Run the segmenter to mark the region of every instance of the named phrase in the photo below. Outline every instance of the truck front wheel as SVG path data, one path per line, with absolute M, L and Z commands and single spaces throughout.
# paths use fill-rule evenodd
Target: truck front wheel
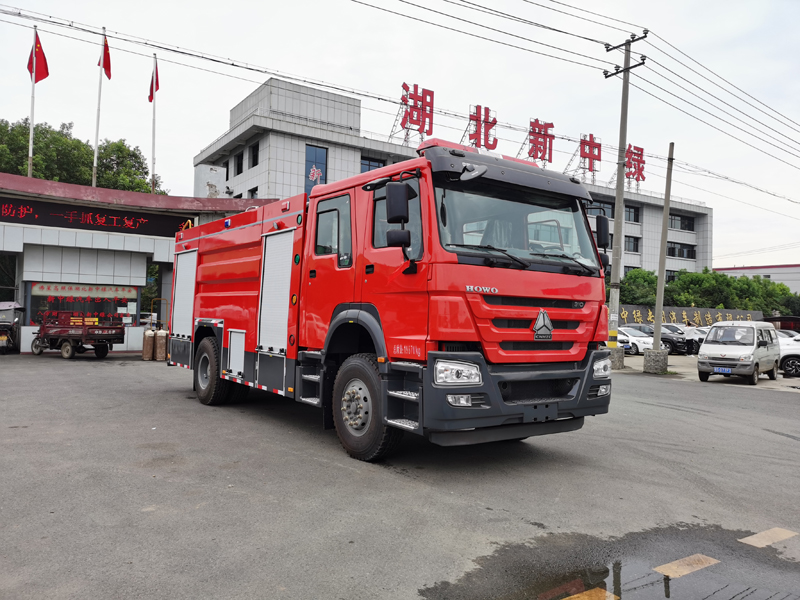
M 31 350 L 34 355 L 41 355 L 43 351 L 42 341 L 38 338 L 34 338 L 31 345 Z
M 366 461 L 375 461 L 384 457 L 394 449 L 402 437 L 403 431 L 385 425 L 383 421 L 380 378 L 375 354 L 357 354 L 348 358 L 339 369 L 333 386 L 333 417 L 336 430 L 341 443 L 348 454 L 355 459 Z
M 229 394 L 229 382 L 220 378 L 219 351 L 216 339 L 212 337 L 206 337 L 200 343 L 195 356 L 194 371 L 196 394 L 200 402 L 205 405 L 218 405 L 226 403 Z

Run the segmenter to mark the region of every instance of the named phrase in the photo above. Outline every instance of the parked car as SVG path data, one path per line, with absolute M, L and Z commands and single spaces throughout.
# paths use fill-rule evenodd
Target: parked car
M 780 356 L 780 350 L 777 333 L 773 326 L 767 322 L 727 321 L 713 324 L 700 349 L 697 365 L 699 380 L 706 382 L 712 374 L 721 374 L 726 376 L 737 375 L 744 376 L 751 385 L 756 385 L 761 372 L 766 372 L 771 380 L 777 379 Z
M 662 327 L 661 340 L 670 354 L 678 353 L 679 354 L 687 354 L 686 336 L 673 333 Z M 653 338 L 654 334 L 654 329 L 652 325 L 648 324 L 626 324 L 624 328 L 628 329 L 637 330 Z
M 785 377 L 800 377 L 800 333 L 787 330 L 778 330 L 778 337 L 780 352 L 780 368 L 783 372 Z M 799 335 L 792 336 L 792 333 Z
M 625 327 L 619 328 L 619 332 L 627 336 L 630 349 L 627 351 L 631 354 L 637 355 L 648 349 L 653 349 L 654 339 L 638 330 Z M 661 346 L 662 351 L 667 349 L 666 344 L 662 341 Z
M 800 338 L 800 331 L 780 329 L 778 332 L 779 337 L 783 337 L 793 339 Z

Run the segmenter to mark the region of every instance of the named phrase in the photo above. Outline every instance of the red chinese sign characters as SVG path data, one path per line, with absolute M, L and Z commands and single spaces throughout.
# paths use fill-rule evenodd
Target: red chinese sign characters
M 317 181 L 319 184 L 319 181 L 322 175 L 322 170 L 318 168 L 314 165 L 310 170 L 309 175 L 309 180 L 313 181 Z
M 406 106 L 401 123 L 401 128 L 406 129 L 413 127 L 417 128 L 421 134 L 428 135 L 432 135 L 433 125 L 434 91 L 422 88 L 420 91 L 418 84 L 414 84 L 412 92 L 409 85 L 404 82 L 402 85 L 403 92 L 401 100 Z
M 22 220 L 28 215 L 33 213 L 33 208 L 26 204 L 4 203 L 0 205 L 0 216 L 5 217 L 17 218 Z
M 589 134 L 588 137 L 582 136 L 580 147 L 580 157 L 585 160 L 586 168 L 593 173 L 597 170 L 599 170 L 599 164 L 596 169 L 595 162 L 601 162 L 601 144 L 599 140 L 595 140 L 593 134 Z
M 645 180 L 644 169 L 645 163 L 643 151 L 643 148 L 629 145 L 625 154 L 626 161 L 625 166 L 626 168 L 625 177 L 629 179 L 633 179 L 638 183 Z
M 529 136 L 529 145 L 528 156 L 534 160 L 540 160 L 552 163 L 552 154 L 554 135 L 549 131 L 554 127 L 553 123 L 542 123 L 537 119 L 530 121 Z
M 479 104 L 475 108 L 475 112 L 469 115 L 470 125 L 474 124 L 474 131 L 469 134 L 469 141 L 477 148 L 484 147 L 489 150 L 494 150 L 497 146 L 498 141 L 494 136 L 490 141 L 490 132 L 496 126 L 497 122 L 496 118 L 491 117 L 491 112 L 489 107 L 483 107 Z
M 70 223 L 78 222 L 82 224 L 99 226 L 108 228 L 127 229 L 138 229 L 142 224 L 147 223 L 149 219 L 138 217 L 117 216 L 100 213 L 77 211 L 73 210 L 62 213 L 49 213 L 53 217 L 60 217 Z

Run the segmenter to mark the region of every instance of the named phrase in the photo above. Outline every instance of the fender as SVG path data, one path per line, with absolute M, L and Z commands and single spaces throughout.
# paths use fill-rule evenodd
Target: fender
M 376 307 L 370 304 L 346 303 L 335 308 L 323 348 L 323 354 L 327 354 L 334 334 L 339 327 L 352 323 L 361 325 L 369 334 L 378 357 L 387 355 L 384 335 L 380 320 L 380 316 Z

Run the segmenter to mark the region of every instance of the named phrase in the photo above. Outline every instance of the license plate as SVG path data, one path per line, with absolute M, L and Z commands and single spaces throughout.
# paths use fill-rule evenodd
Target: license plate
M 628 344 L 627 344 L 622 347 L 625 349 L 629 349 L 632 347 Z
M 731 368 L 719 367 L 714 367 L 713 371 L 716 373 L 730 374 L 731 372 Z

